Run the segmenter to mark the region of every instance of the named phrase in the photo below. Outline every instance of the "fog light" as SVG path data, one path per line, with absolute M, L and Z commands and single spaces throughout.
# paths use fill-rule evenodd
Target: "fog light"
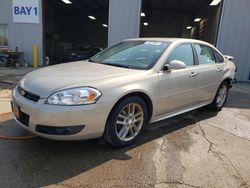
M 84 125 L 71 126 L 65 127 L 57 127 L 42 125 L 37 125 L 36 127 L 36 131 L 40 133 L 51 135 L 73 135 L 78 133 L 86 126 Z

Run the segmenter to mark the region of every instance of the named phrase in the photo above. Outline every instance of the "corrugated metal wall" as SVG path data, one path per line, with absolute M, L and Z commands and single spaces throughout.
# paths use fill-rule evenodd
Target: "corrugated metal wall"
M 139 37 L 140 20 L 141 4 L 141 0 L 110 0 L 109 3 L 109 25 L 108 44 L 109 46 L 120 41 L 124 39 L 131 38 Z
M 37 24 L 13 23 L 12 8 L 12 0 L 0 0 L 0 24 L 7 24 L 8 29 L 9 47 L 15 50 L 15 47 L 18 47 L 19 51 L 24 51 L 25 53 L 25 61 L 28 63 L 32 64 L 33 60 L 33 56 L 32 45 L 36 45 L 38 46 L 39 54 L 39 63 L 42 64 L 42 58 L 43 60 L 42 54 L 43 50 L 42 47 L 43 43 L 42 38 L 43 36 L 42 31 L 43 33 L 42 22 L 42 9 L 41 0 L 39 0 L 40 10 L 40 22 L 41 23 Z
M 250 77 L 250 18 L 250 0 L 224 0 L 224 4 L 223 7 L 221 20 L 220 27 L 218 35 L 217 46 L 224 54 L 233 56 L 235 58 L 234 61 L 238 66 L 237 79 L 240 81 L 245 81 L 250 80 L 249 75 Z

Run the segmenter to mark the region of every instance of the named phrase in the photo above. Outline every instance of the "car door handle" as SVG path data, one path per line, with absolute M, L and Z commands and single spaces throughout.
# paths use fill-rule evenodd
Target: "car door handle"
M 196 77 L 198 74 L 199 73 L 193 72 L 192 72 L 188 75 L 191 77 Z
M 220 72 L 224 69 L 220 68 L 217 68 L 216 71 L 218 72 Z

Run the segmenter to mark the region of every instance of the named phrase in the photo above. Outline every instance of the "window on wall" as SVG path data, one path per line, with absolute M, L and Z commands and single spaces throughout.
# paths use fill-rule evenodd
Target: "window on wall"
M 8 36 L 7 25 L 5 24 L 0 24 L 0 47 L 4 47 L 8 46 Z
M 142 0 L 141 21 L 140 37 L 169 37 L 188 38 L 192 38 L 201 40 L 206 41 L 212 44 L 216 44 L 217 32 L 219 23 L 222 1 L 223 0 Z

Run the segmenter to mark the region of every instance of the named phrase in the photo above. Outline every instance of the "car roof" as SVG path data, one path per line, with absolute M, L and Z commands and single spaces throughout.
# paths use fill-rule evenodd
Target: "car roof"
M 182 38 L 162 38 L 155 37 L 151 38 L 137 38 L 127 39 L 124 41 L 155 41 L 168 42 L 172 42 L 170 43 L 175 42 L 180 43 L 184 42 L 195 43 L 202 43 L 210 46 L 214 46 L 212 44 L 199 40 L 194 39 Z

